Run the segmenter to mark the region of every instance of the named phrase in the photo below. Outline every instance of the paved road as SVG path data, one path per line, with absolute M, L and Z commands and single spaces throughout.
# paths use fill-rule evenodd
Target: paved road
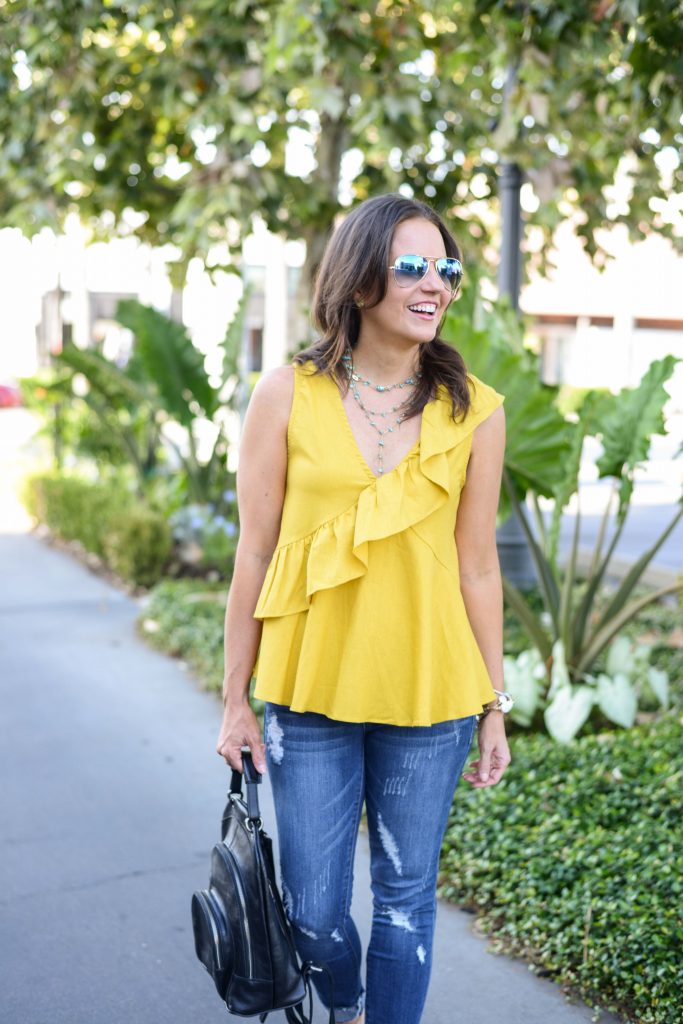
M 198 690 L 177 663 L 146 648 L 133 629 L 138 609 L 133 601 L 30 535 L 0 535 L 0 674 L 2 810 L 0 917 L 0 1023 L 14 1024 L 217 1024 L 228 1016 L 194 955 L 189 916 L 190 893 L 207 882 L 209 850 L 214 843 L 228 781 L 227 771 L 213 751 L 220 715 L 217 699 Z M 445 905 L 439 911 L 434 976 L 423 1024 L 549 1024 L 589 1024 L 590 1010 L 567 1004 L 557 986 L 530 973 L 524 963 L 488 955 L 484 941 L 470 934 L 471 917 Z M 361 836 L 357 855 L 354 911 L 365 943 L 369 935 L 370 917 L 367 843 Z M 274 820 L 265 790 L 265 820 Z M 282 1024 L 282 1013 L 269 1019 Z

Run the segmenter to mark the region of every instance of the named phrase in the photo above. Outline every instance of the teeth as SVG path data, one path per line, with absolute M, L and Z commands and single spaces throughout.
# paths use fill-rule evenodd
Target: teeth
M 427 303 L 410 306 L 409 308 L 413 311 L 428 313 L 434 313 L 436 310 L 436 304 Z

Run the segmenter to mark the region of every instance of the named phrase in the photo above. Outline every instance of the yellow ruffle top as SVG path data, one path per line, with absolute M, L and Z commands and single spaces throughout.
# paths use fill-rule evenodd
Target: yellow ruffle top
M 376 478 L 360 453 L 335 381 L 309 364 L 296 368 L 293 401 L 288 428 L 288 470 L 280 534 L 254 614 L 264 623 L 257 665 L 255 696 L 300 711 L 315 711 L 335 720 L 421 726 L 475 714 L 494 697 L 491 681 L 468 620 L 459 585 L 458 556 L 454 534 L 459 497 L 464 484 L 474 428 L 505 400 L 502 395 L 470 374 L 471 406 L 465 419 L 455 422 L 445 390 L 423 408 L 420 439 L 394 470 Z

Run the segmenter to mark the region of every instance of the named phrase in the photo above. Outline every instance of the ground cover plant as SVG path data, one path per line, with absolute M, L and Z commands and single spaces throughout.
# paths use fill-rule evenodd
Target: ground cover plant
M 683 972 L 680 953 L 683 941 L 683 719 L 679 711 L 650 724 L 576 739 L 571 745 L 559 745 L 543 735 L 515 736 L 512 740 L 512 763 L 500 785 L 481 791 L 462 786 L 454 802 L 442 852 L 440 896 L 478 911 L 480 927 L 491 936 L 493 950 L 520 954 L 571 987 L 594 1005 L 614 1010 L 638 1024 L 672 1024 L 683 1019 Z
M 226 584 L 191 580 L 164 580 L 153 589 L 144 604 L 143 613 L 139 621 L 139 627 L 146 640 L 157 649 L 172 656 L 180 658 L 187 664 L 205 689 L 221 692 L 223 672 L 223 629 L 226 601 Z

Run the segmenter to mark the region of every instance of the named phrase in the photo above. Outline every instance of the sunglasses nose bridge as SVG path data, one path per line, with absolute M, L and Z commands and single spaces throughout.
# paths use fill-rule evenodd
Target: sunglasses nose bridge
M 428 277 L 431 272 L 434 276 L 436 283 L 440 289 L 446 288 L 448 291 L 452 291 L 452 286 L 448 280 L 437 271 L 437 263 L 441 259 L 433 258 L 428 260 L 428 270 L 424 277 Z
M 436 264 L 437 263 L 436 259 L 425 258 L 427 265 L 426 269 L 420 279 L 420 283 L 429 283 L 431 277 L 433 278 L 432 283 L 435 289 L 443 287 L 443 281 L 437 271 Z

